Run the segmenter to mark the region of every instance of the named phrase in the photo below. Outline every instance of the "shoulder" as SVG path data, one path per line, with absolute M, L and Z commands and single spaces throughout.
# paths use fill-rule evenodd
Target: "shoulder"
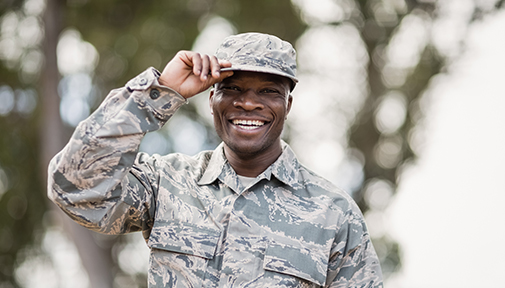
M 298 168 L 298 182 L 305 190 L 309 191 L 311 195 L 326 198 L 330 201 L 332 206 L 345 213 L 345 212 L 359 210 L 356 203 L 349 193 L 325 178 L 316 173 L 302 164 L 299 163 Z
M 192 156 L 180 153 L 172 153 L 164 155 L 155 154 L 151 155 L 142 152 L 138 153 L 136 163 L 142 165 L 148 166 L 155 171 L 171 171 L 169 172 L 183 171 L 197 173 L 204 171 L 208 164 L 212 155 L 213 151 L 202 151 L 197 154 Z

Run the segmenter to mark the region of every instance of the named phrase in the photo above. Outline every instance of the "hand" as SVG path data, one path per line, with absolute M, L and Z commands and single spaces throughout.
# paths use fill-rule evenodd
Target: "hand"
M 223 68 L 231 67 L 231 62 L 219 60 L 214 56 L 210 56 L 189 51 L 179 51 L 173 59 L 167 64 L 159 78 L 159 83 L 176 91 L 185 98 L 189 98 L 207 89 L 214 84 L 221 81 L 227 77 L 233 75 L 232 71 L 221 72 L 220 69 Z

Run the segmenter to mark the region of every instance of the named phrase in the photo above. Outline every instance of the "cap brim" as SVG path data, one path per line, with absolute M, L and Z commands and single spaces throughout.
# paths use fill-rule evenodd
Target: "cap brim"
M 298 79 L 295 77 L 287 73 L 283 73 L 280 71 L 276 69 L 268 69 L 268 67 L 260 67 L 254 66 L 242 65 L 239 67 L 235 67 L 223 68 L 219 71 L 245 71 L 256 72 L 272 74 L 281 76 L 286 77 L 292 80 L 295 84 L 298 83 Z

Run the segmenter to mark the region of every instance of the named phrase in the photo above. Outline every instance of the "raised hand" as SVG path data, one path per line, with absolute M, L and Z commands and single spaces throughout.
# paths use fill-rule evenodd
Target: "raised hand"
M 220 72 L 221 68 L 231 67 L 231 62 L 219 60 L 216 57 L 189 51 L 179 51 L 176 55 L 165 67 L 159 79 L 159 83 L 175 90 L 185 98 L 189 98 L 207 89 L 214 84 L 221 81 L 225 78 L 233 75 L 233 71 L 228 71 Z

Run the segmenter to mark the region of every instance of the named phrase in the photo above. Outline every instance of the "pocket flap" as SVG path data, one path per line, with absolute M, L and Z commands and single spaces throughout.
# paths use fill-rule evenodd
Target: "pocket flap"
M 300 246 L 294 246 L 272 241 L 268 245 L 264 260 L 264 269 L 267 270 L 290 275 L 315 283 L 321 286 L 325 285 L 327 273 L 328 259 L 325 252 L 321 250 L 311 248 L 311 249 Z
M 175 223 L 171 222 L 155 221 L 148 242 L 148 247 L 198 256 L 208 259 L 212 259 L 214 257 L 216 249 L 220 236 L 220 230 L 207 227 L 198 226 L 188 223 Z

